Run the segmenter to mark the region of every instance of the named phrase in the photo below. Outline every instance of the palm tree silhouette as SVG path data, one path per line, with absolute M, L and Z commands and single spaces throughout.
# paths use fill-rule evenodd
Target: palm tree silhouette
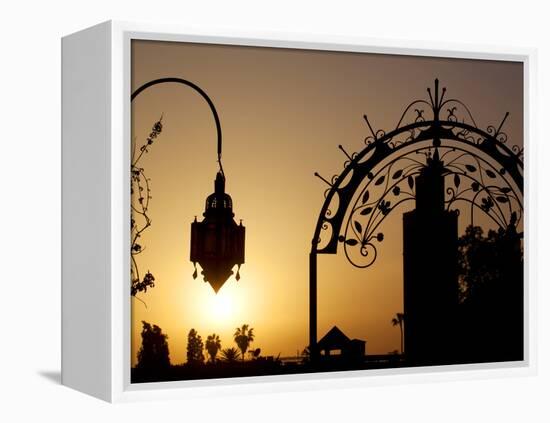
M 216 359 L 216 356 L 218 352 L 221 348 L 221 343 L 220 339 L 218 335 L 214 333 L 214 334 L 208 336 L 206 342 L 205 347 L 209 354 L 211 358 L 211 362 L 214 363 Z
M 249 328 L 249 324 L 243 324 L 240 328 L 236 328 L 234 335 L 234 339 L 237 345 L 241 351 L 242 360 L 244 362 L 245 354 L 250 344 L 254 339 L 253 328 Z
M 236 362 L 239 356 L 239 352 L 236 348 L 232 347 L 233 348 L 228 348 L 221 350 L 221 354 L 223 361 L 228 363 L 232 363 Z
M 402 355 L 404 351 L 404 337 L 403 330 L 404 314 L 402 313 L 396 313 L 395 317 L 393 318 L 391 322 L 393 326 L 399 326 L 400 330 L 400 339 L 401 345 L 400 349 Z

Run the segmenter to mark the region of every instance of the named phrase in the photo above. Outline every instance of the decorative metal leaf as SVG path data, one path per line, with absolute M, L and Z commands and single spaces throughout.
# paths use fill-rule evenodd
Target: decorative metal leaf
M 496 174 L 491 170 L 490 169 L 486 169 L 486 171 L 485 171 L 488 177 L 489 176 L 491 178 L 496 178 Z
M 371 213 L 373 208 L 372 207 L 368 207 L 366 208 L 362 210 L 361 210 L 360 214 L 364 216 L 369 214 Z
M 379 208 L 384 216 L 388 215 L 391 210 L 390 205 L 391 207 L 391 202 L 382 200 L 380 204 L 379 203 Z
M 354 246 L 358 244 L 358 241 L 355 239 L 347 239 L 345 242 L 345 244 L 352 246 Z
M 398 196 L 400 193 L 400 188 L 399 186 L 395 186 L 392 191 L 394 195 Z
M 384 237 L 383 233 L 378 233 L 376 239 L 377 237 L 377 241 L 382 242 L 384 238 Z
M 373 176 L 372 172 L 368 172 L 367 176 L 371 181 L 374 177 L 374 174 Z
M 506 173 L 506 169 L 505 168 L 501 168 L 499 171 L 500 174 L 503 175 Z
M 394 179 L 398 179 L 402 175 L 403 171 L 401 168 L 400 170 L 398 170 L 393 174 L 392 178 Z
M 460 178 L 458 174 L 455 174 L 454 177 L 454 184 L 456 188 L 458 188 L 460 184 Z
M 474 172 L 476 171 L 476 167 L 472 165 L 468 164 L 464 165 L 469 172 Z
M 354 225 L 356 230 L 358 231 L 356 232 L 362 233 L 362 226 L 359 221 L 354 221 Z
M 507 203 L 509 201 L 508 197 L 504 196 L 497 196 L 496 199 L 498 202 L 503 203 Z
M 384 181 L 385 180 L 385 176 L 383 174 L 381 177 L 376 180 L 375 185 L 381 185 Z
M 491 198 L 489 197 L 484 197 L 486 198 L 482 198 L 482 204 L 481 208 L 486 211 L 490 210 L 493 206 L 494 204 Z
M 501 187 L 500 190 L 502 193 L 507 193 L 511 192 L 511 188 L 507 187 Z
M 414 177 L 413 179 L 412 175 L 409 175 L 407 179 L 409 187 L 412 189 L 414 185 Z
M 475 192 L 479 191 L 480 185 L 477 181 L 473 181 L 475 182 L 472 182 L 471 186 L 473 191 Z
M 363 195 L 362 199 L 362 203 L 364 204 L 368 201 L 369 197 L 369 192 L 367 189 Z

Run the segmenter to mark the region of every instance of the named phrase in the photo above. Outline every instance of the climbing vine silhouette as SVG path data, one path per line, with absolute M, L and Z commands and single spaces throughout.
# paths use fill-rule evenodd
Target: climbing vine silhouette
M 144 231 L 148 229 L 151 225 L 151 220 L 148 213 L 150 201 L 152 199 L 151 192 L 150 178 L 146 176 L 144 168 L 140 165 L 140 161 L 144 155 L 149 152 L 150 148 L 161 133 L 163 128 L 162 117 L 154 124 L 144 144 L 140 148 L 136 156 L 136 140 L 134 140 L 134 149 L 132 154 L 131 167 L 131 247 L 131 295 L 138 299 L 137 294 L 141 292 L 146 293 L 147 289 L 155 287 L 155 278 L 152 273 L 148 270 L 142 276 L 139 271 L 137 256 L 142 253 L 145 249 L 140 240 Z

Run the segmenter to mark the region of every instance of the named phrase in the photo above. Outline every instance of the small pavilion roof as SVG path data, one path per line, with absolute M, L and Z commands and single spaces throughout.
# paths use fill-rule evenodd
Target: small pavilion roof
M 325 336 L 318 342 L 318 349 L 323 350 L 327 349 L 329 350 L 338 349 L 342 349 L 348 346 L 351 340 L 337 327 L 335 326 L 329 330 Z

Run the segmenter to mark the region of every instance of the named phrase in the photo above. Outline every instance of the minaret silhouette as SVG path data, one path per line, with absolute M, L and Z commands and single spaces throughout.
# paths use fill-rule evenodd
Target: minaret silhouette
M 448 363 L 453 361 L 458 299 L 457 259 L 458 255 L 458 217 L 456 212 L 445 210 L 445 171 L 436 147 L 433 157 L 428 159 L 427 164 L 416 178 L 416 209 L 403 214 L 404 316 L 405 359 L 409 365 L 427 365 Z

